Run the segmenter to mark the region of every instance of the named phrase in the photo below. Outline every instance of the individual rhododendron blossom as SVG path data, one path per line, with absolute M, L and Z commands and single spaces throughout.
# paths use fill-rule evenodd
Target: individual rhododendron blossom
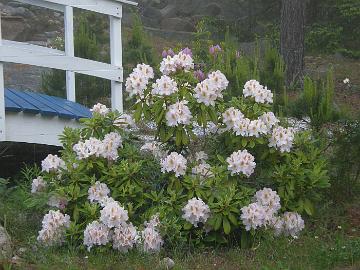
M 116 201 L 113 202 L 110 202 L 106 204 L 104 208 L 100 211 L 100 221 L 104 224 L 110 228 L 117 227 L 124 223 L 129 219 L 128 216 L 128 211 L 121 207 L 120 204 Z
M 196 175 L 200 176 L 200 178 L 209 178 L 214 177 L 214 175 L 211 170 L 211 166 L 208 164 L 204 162 L 201 163 L 192 168 L 192 172 L 195 176 Z
M 137 73 L 142 75 L 145 79 L 149 80 L 154 78 L 154 72 L 152 67 L 146 64 L 138 64 L 133 70 L 134 73 Z
M 228 130 L 234 128 L 234 127 L 239 125 L 239 123 L 244 117 L 243 113 L 238 109 L 233 108 L 235 107 L 230 107 L 222 114 L 223 120 L 223 122 Z
M 242 221 L 245 226 L 245 229 L 248 231 L 252 229 L 256 229 L 264 225 L 264 221 L 265 211 L 264 207 L 258 203 L 255 202 L 248 205 L 240 209 L 242 213 L 240 217 Z
M 121 147 L 122 147 L 122 140 L 121 136 L 117 133 L 116 132 L 112 132 L 110 133 L 105 135 L 104 139 L 102 142 L 103 147 L 102 151 L 101 156 L 109 160 L 116 160 L 118 157 L 118 148 Z
M 267 112 L 260 116 L 259 119 L 265 123 L 265 124 L 269 129 L 273 127 L 279 123 L 280 122 L 276 117 L 273 112 Z
M 244 97 L 253 97 L 257 103 L 273 103 L 273 93 L 268 89 L 260 84 L 258 81 L 254 80 L 249 80 L 244 86 L 243 93 Z
M 58 244 L 61 244 L 64 240 L 65 233 L 67 228 L 69 228 L 70 224 L 70 216 L 62 214 L 59 210 L 55 211 L 51 209 L 44 217 L 42 223 L 42 228 L 38 235 L 37 240 L 45 245 L 50 246 Z
M 107 106 L 100 103 L 98 103 L 94 105 L 92 109 L 89 110 L 94 114 L 97 113 L 103 116 L 104 116 L 110 112 L 110 109 L 106 107 Z
M 221 49 L 220 45 L 213 45 L 209 47 L 209 52 L 210 54 L 215 56 L 216 55 L 222 51 L 222 47 Z
M 156 252 L 160 251 L 161 247 L 164 243 L 162 238 L 161 235 L 157 229 L 157 228 L 160 224 L 159 218 L 158 215 L 154 215 L 149 222 L 145 222 L 145 227 L 144 229 L 141 233 L 141 238 L 143 245 L 143 249 L 144 251 L 149 253 Z
M 206 223 L 210 215 L 210 209 L 208 205 L 204 203 L 201 199 L 197 198 L 193 198 L 191 199 L 190 199 L 182 210 L 183 213 L 182 217 L 187 221 L 192 224 L 196 227 L 198 227 L 198 223 Z
M 223 97 L 222 92 L 222 91 L 226 89 L 229 83 L 229 82 L 223 73 L 222 74 L 219 70 L 217 71 L 211 72 L 208 76 L 208 78 L 197 84 L 197 85 L 194 91 L 195 91 L 194 97 L 195 97 L 198 103 L 202 103 L 206 105 L 207 106 L 215 106 L 215 101 L 218 99 Z
M 163 157 L 167 155 L 167 151 L 163 149 L 161 143 L 159 142 L 154 141 L 152 142 L 148 142 L 143 145 L 140 149 L 142 151 L 148 151 L 152 153 L 155 158 L 160 159 L 165 158 Z
M 183 70 L 186 72 L 190 71 L 190 70 L 194 69 L 194 64 L 192 56 L 186 52 L 181 51 L 177 54 L 173 56 L 168 55 L 165 59 L 164 57 L 162 61 L 160 64 L 160 69 L 161 73 L 165 75 L 169 75 L 172 73 L 174 73 L 179 70 Z
M 191 123 L 192 115 L 190 110 L 187 105 L 188 101 L 184 100 L 180 101 L 179 101 L 172 105 L 170 105 L 166 114 L 167 125 L 170 126 L 177 126 L 181 124 L 184 125 L 188 125 Z
M 174 172 L 176 177 L 182 176 L 185 175 L 187 166 L 187 160 L 182 155 L 175 152 L 172 152 L 171 154 L 166 157 L 162 160 L 161 161 L 161 170 L 163 173 L 168 172 Z
M 138 64 L 136 68 L 134 68 L 132 72 L 127 79 L 125 85 L 125 90 L 129 93 L 130 97 L 134 96 L 138 96 L 142 97 L 144 93 L 145 88 L 146 89 L 150 79 L 154 78 L 154 73 L 153 69 L 149 66 L 145 64 Z
M 221 71 L 217 70 L 218 71 L 211 72 L 208 76 L 210 82 L 215 88 L 218 95 L 222 97 L 221 92 L 227 88 L 229 84 L 229 82 L 226 77 Z
M 273 129 L 271 136 L 269 139 L 269 147 L 273 147 L 277 149 L 281 152 L 290 152 L 291 148 L 292 148 L 295 137 L 295 133 L 293 128 L 289 127 L 290 128 L 285 128 L 280 126 Z
M 102 141 L 96 138 L 91 137 L 83 142 L 81 141 L 74 145 L 73 148 L 76 154 L 78 159 L 80 160 L 88 158 L 92 156 L 100 157 L 102 154 L 104 149 Z
M 40 175 L 39 177 L 38 177 L 34 179 L 33 178 L 31 189 L 31 193 L 36 193 L 44 191 L 46 188 L 47 184 Z
M 98 202 L 109 196 L 110 190 L 105 183 L 100 183 L 102 182 L 97 181 L 94 185 L 89 188 L 88 193 L 88 198 L 90 201 L 91 202 Z
M 284 231 L 283 231 L 285 235 L 290 235 L 295 238 L 297 237 L 301 230 L 302 231 L 303 230 L 305 226 L 304 221 L 300 215 L 298 213 L 294 212 L 285 212 L 283 216 L 284 227 Z
M 64 197 L 57 195 L 52 195 L 48 200 L 47 205 L 51 207 L 57 208 L 61 210 L 65 209 L 68 203 L 68 200 Z
M 229 157 L 226 160 L 228 164 L 228 170 L 230 170 L 232 175 L 241 173 L 247 176 L 248 177 L 253 173 L 256 166 L 255 160 L 253 156 L 246 150 L 240 150 L 236 152 L 235 152 Z
M 136 127 L 135 121 L 134 121 L 133 117 L 129 114 L 128 114 L 125 113 L 120 116 L 114 121 L 114 126 L 124 129 L 127 129 Z
M 84 244 L 87 248 L 89 252 L 93 246 L 98 246 L 105 245 L 109 242 L 110 238 L 109 232 L 110 234 L 110 232 L 108 227 L 98 221 L 94 221 L 91 223 L 89 223 L 84 231 Z
M 111 197 L 106 196 L 104 197 L 100 200 L 98 201 L 101 207 L 105 207 L 108 203 L 112 203 L 116 201 Z
M 264 135 L 268 133 L 269 130 L 267 126 L 262 120 L 258 119 L 259 120 L 253 120 L 248 124 L 247 131 L 247 136 L 252 137 L 250 136 L 260 137 L 260 135 Z
M 350 84 L 350 79 L 349 78 L 345 78 L 343 81 L 344 84 Z
M 238 121 L 237 120 L 234 124 L 233 130 L 237 136 L 239 136 L 248 137 L 250 133 L 249 131 L 249 127 L 252 121 L 251 120 L 247 118 L 243 118 Z
M 114 229 L 114 232 L 112 236 L 113 248 L 122 252 L 126 252 L 134 247 L 137 242 L 138 242 L 139 236 L 135 226 L 131 223 L 124 223 Z
M 255 201 L 259 203 L 261 205 L 272 209 L 273 213 L 276 213 L 280 210 L 281 206 L 280 202 L 280 198 L 276 191 L 271 190 L 273 189 L 267 188 L 263 188 L 263 189 L 256 192 L 254 196 Z
M 172 79 L 168 76 L 164 75 L 163 76 L 155 81 L 157 82 L 153 84 L 152 95 L 168 96 L 177 92 L 178 91 L 177 82 Z
M 55 172 L 65 167 L 65 162 L 60 158 L 56 155 L 49 154 L 42 162 L 41 164 L 42 166 L 42 171 L 51 172 Z
M 198 151 L 200 152 L 196 152 L 195 155 L 195 159 L 196 161 L 200 161 L 200 162 L 208 160 L 208 155 L 203 151 Z
M 198 103 L 202 103 L 206 105 L 207 106 L 215 106 L 215 101 L 217 100 L 218 96 L 216 92 L 216 88 L 212 85 L 208 79 L 207 79 L 197 84 L 196 88 L 194 89 L 195 93 L 194 96 L 196 99 Z

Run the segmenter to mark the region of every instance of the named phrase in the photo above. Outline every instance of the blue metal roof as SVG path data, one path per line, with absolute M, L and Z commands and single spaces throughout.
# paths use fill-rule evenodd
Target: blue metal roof
M 61 98 L 38 93 L 31 92 L 27 91 L 21 91 L 5 88 L 5 107 L 6 111 L 21 112 L 37 114 L 39 113 L 46 116 L 57 116 L 61 118 L 73 119 L 86 118 L 90 118 L 92 115 L 89 109 L 86 107 L 77 103 L 66 100 Z

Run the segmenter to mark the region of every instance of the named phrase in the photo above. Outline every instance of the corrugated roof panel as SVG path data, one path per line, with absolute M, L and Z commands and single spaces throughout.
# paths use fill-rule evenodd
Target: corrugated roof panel
M 23 111 L 23 112 L 46 115 L 57 116 L 61 118 L 69 118 L 73 119 L 86 118 L 90 118 L 92 114 L 88 108 L 77 103 L 73 102 L 57 97 L 31 92 L 26 91 L 26 92 L 10 89 L 5 89 L 5 103 L 6 111 Z

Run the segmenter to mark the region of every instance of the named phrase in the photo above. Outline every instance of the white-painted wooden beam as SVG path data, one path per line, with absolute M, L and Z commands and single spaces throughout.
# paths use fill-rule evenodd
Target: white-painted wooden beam
M 120 17 L 110 16 L 110 38 L 111 60 L 111 64 L 120 68 L 123 73 L 122 64 L 122 28 L 121 30 L 122 25 L 121 21 L 122 15 L 122 5 L 119 5 Z M 116 81 L 111 81 L 111 105 L 113 110 L 117 110 L 122 113 L 123 111 L 123 99 L 122 86 L 122 82 Z
M 118 9 L 118 6 L 122 3 L 130 5 L 137 6 L 136 2 L 125 0 L 16 0 L 23 3 L 30 4 L 57 10 L 61 9 L 61 6 L 69 6 L 99 13 L 109 15 L 116 17 L 121 17 L 121 13 Z
M 66 56 L 62 51 L 61 55 L 58 50 L 54 50 L 49 48 L 33 45 L 28 47 L 30 49 L 24 49 L 24 46 L 16 46 L 16 42 L 9 45 L 3 44 L 0 48 L 0 62 L 5 62 L 23 64 L 45 67 L 63 70 L 67 70 L 82 74 L 93 76 L 114 81 L 121 82 L 123 81 L 123 74 L 122 67 L 81 58 Z
M 0 141 L 4 141 L 6 137 L 5 118 L 5 95 L 4 90 L 5 92 L 4 72 L 3 68 L 3 64 L 0 60 Z M 2 36 L 1 15 L 1 11 L 0 13 L 0 47 L 2 44 Z
M 69 6 L 66 6 L 65 9 L 64 17 L 64 21 L 65 29 L 64 27 L 65 35 L 65 52 L 66 56 L 70 57 L 74 57 L 74 24 L 73 11 L 73 7 Z M 67 99 L 71 101 L 75 102 L 76 98 L 75 89 L 75 73 L 72 71 L 66 71 L 66 87 Z

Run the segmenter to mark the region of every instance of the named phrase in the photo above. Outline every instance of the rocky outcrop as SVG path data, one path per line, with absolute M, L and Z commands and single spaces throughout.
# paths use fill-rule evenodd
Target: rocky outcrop
M 247 10 L 245 7 L 245 1 L 223 0 L 220 1 L 216 0 L 139 0 L 139 9 L 146 26 L 171 31 L 186 31 L 190 32 L 195 30 L 195 26 L 198 20 L 204 16 L 215 17 L 227 21 L 232 21 L 247 16 Z
M 12 247 L 10 237 L 4 228 L 0 225 L 0 261 L 6 259 L 10 259 L 12 255 Z

